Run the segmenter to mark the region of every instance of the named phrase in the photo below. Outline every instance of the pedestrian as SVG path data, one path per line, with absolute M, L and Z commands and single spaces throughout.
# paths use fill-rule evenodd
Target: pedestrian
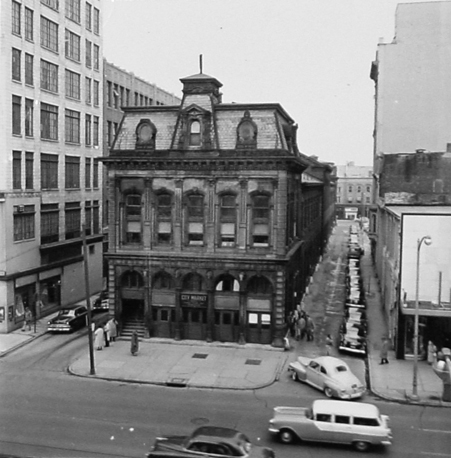
M 139 348 L 139 337 L 137 331 L 135 330 L 132 335 L 131 340 L 131 353 L 134 357 L 135 356 L 138 354 Z
M 109 328 L 109 335 L 111 343 L 116 341 L 117 333 L 117 322 L 115 318 L 111 318 L 107 324 L 108 324 Z
M 300 340 L 304 340 L 303 339 L 306 334 L 306 314 L 302 315 L 301 313 L 301 317 L 298 321 L 300 336 Z
M 22 331 L 25 331 L 27 326 L 29 331 L 31 330 L 32 314 L 29 308 L 27 306 L 25 309 L 24 320 L 23 324 Z
M 388 357 L 389 340 L 388 339 L 385 335 L 383 338 L 382 336 L 382 343 L 380 351 L 380 356 L 381 360 L 380 364 L 388 364 L 389 362 L 387 357 Z
M 329 355 L 332 353 L 333 344 L 333 340 L 330 334 L 329 333 L 326 337 L 326 354 Z
M 432 341 L 429 341 L 428 344 L 427 356 L 427 360 L 428 364 L 432 365 L 434 361 L 434 355 L 437 351 L 437 349 L 435 345 L 434 345 Z
M 107 322 L 103 327 L 105 339 L 105 347 L 109 347 L 110 345 L 110 332 L 109 323 Z
M 94 341 L 94 346 L 96 349 L 97 350 L 102 350 L 105 343 L 104 332 L 103 328 L 100 326 L 98 326 L 94 333 L 95 340 Z
M 315 328 L 313 320 L 309 315 L 307 315 L 306 326 L 307 341 L 313 341 L 314 339 L 314 330 Z

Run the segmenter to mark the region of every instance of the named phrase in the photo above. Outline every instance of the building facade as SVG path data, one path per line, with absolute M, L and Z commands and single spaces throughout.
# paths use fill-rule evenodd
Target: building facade
M 338 219 L 352 219 L 368 217 L 372 199 L 373 185 L 372 166 L 356 166 L 353 162 L 349 162 L 344 165 L 337 165 L 337 189 L 336 214 Z
M 59 307 L 84 298 L 84 289 L 79 281 L 83 277 L 82 227 L 86 228 L 91 293 L 101 290 L 102 240 L 101 227 L 102 183 L 101 164 L 98 160 L 102 153 L 102 81 L 103 77 L 101 1 L 59 0 L 9 0 L 1 2 L 0 13 L 1 28 L 0 47 L 2 66 L 0 71 L 1 131 L 2 147 L 0 173 L 0 333 L 6 333 L 21 326 L 26 306 L 38 318 Z
M 281 346 L 287 315 L 301 300 L 304 286 L 317 261 L 331 225 L 324 222 L 324 215 L 333 215 L 329 189 L 331 167 L 301 154 L 297 148 L 295 123 L 279 104 L 222 104 L 221 82 L 203 73 L 182 79 L 183 97 L 181 104 L 169 106 L 124 107 L 125 113 L 109 155 L 104 161 L 108 170 L 109 214 L 109 249 L 108 254 L 110 311 L 118 319 L 122 333 L 137 322 L 146 335 L 173 338 L 262 343 Z
M 406 235 L 402 222 L 403 216 L 410 212 L 418 214 L 447 213 L 451 203 L 451 191 L 448 186 L 450 173 L 449 164 L 450 151 L 451 91 L 448 82 L 451 71 L 451 2 L 399 3 L 396 15 L 396 36 L 392 42 L 378 45 L 376 57 L 371 69 L 371 77 L 375 83 L 374 176 L 374 204 L 371 210 L 370 233 L 373 257 L 381 287 L 383 306 L 386 312 L 392 343 L 399 359 L 412 355 L 412 304 L 408 305 L 401 290 L 401 277 L 403 269 L 401 242 Z M 424 354 L 424 347 L 430 337 L 440 333 L 440 343 L 445 341 L 445 334 L 450 334 L 448 313 L 444 305 L 431 313 L 430 307 L 420 306 L 420 354 Z M 423 290 L 436 290 L 436 284 L 422 286 Z

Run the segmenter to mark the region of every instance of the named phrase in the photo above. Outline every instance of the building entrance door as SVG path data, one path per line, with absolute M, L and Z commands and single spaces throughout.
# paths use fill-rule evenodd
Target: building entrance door
M 247 312 L 247 342 L 251 343 L 270 344 L 271 342 L 271 316 L 269 313 L 253 312 Z
M 215 313 L 215 340 L 226 342 L 235 342 L 238 340 L 239 332 L 239 312 L 231 310 L 216 310 Z
M 206 336 L 207 318 L 207 313 L 206 309 L 194 308 L 182 308 L 183 334 L 183 338 L 190 340 L 204 340 Z
M 153 329 L 153 335 L 156 337 L 164 337 L 168 338 L 173 337 L 173 331 L 176 319 L 175 308 L 163 307 L 153 307 L 152 311 Z

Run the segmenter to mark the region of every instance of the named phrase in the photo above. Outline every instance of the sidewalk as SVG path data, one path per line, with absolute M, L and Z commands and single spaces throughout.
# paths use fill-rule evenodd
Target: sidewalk
M 70 366 L 69 371 L 74 375 L 130 382 L 175 386 L 222 389 L 258 389 L 275 383 L 286 370 L 287 365 L 301 354 L 314 357 L 325 353 L 325 333 L 330 331 L 325 323 L 322 327 L 317 323 L 314 342 L 292 342 L 293 346 L 290 351 L 260 345 L 194 341 L 175 341 L 171 339 L 142 339 L 137 357 L 130 355 L 130 341 L 120 338 L 109 347 L 94 353 L 96 375 L 90 375 L 89 349 Z M 451 407 L 451 403 L 442 401 L 442 383 L 426 362 L 420 361 L 418 365 L 418 390 L 419 400 L 412 400 L 409 396 L 412 387 L 413 365 L 412 361 L 396 360 L 393 352 L 389 353 L 389 364 L 379 365 L 379 346 L 382 335 L 386 333 L 386 326 L 381 309 L 379 288 L 371 261 L 369 242 L 365 235 L 365 252 L 361 262 L 365 288 L 369 288 L 367 311 L 369 323 L 367 377 L 368 388 L 376 395 L 387 400 L 416 404 Z M 340 292 L 344 259 L 338 259 L 343 238 L 339 234 L 349 223 L 340 222 L 329 240 L 328 249 L 313 276 L 306 300 L 306 311 L 313 316 L 313 309 L 317 310 L 315 320 L 322 320 L 320 312 L 325 312 L 330 316 L 339 313 Z M 36 322 L 36 332 L 18 330 L 12 333 L 0 335 L 0 357 L 44 334 L 50 316 Z M 365 374 L 364 358 L 345 358 L 350 361 L 351 369 L 357 368 L 360 373 Z M 334 348 L 334 355 L 341 357 Z

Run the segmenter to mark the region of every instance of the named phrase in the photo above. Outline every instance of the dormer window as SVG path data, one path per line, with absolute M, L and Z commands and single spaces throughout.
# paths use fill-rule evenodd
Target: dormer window
M 136 148 L 150 149 L 155 150 L 155 139 L 157 130 L 153 123 L 148 119 L 142 119 L 139 123 L 136 129 Z
M 246 111 L 237 128 L 237 141 L 236 148 L 243 148 L 247 149 L 252 148 L 256 148 L 257 144 L 257 126 L 251 118 L 249 111 Z
M 201 142 L 200 140 L 201 140 L 200 134 L 201 128 L 200 122 L 196 120 L 195 120 L 190 123 L 189 139 L 189 145 L 192 146 L 200 146 Z

